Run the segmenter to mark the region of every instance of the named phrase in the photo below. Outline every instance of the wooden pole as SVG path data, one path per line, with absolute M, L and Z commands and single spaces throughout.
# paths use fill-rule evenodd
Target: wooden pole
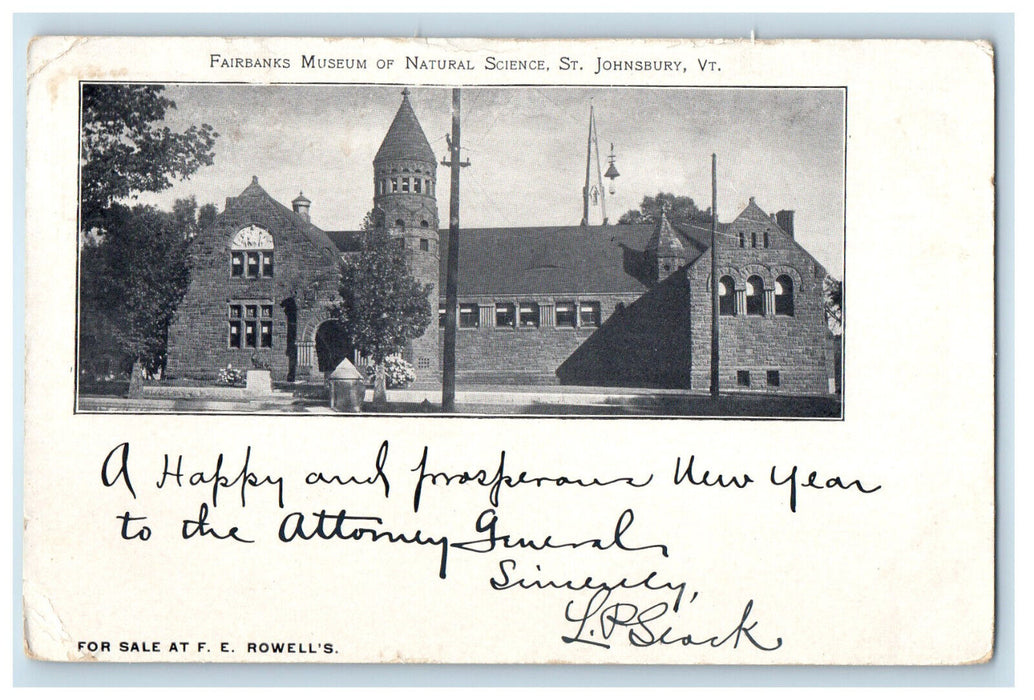
M 711 302 L 712 310 L 711 319 L 712 323 L 711 342 L 711 354 L 710 391 L 712 398 L 717 400 L 719 393 L 719 288 L 717 260 L 717 191 L 716 168 L 716 154 L 712 153 L 712 162 L 711 255 Z
M 442 411 L 450 413 L 455 411 L 456 338 L 457 328 L 458 300 L 458 266 L 460 187 L 460 113 L 461 95 L 460 88 L 454 88 L 452 92 L 452 132 L 450 146 L 450 203 L 449 230 L 447 246 L 446 303 L 445 331 L 443 359 Z

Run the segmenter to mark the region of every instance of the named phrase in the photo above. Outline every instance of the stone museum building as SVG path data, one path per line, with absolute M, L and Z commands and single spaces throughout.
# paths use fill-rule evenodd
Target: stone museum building
M 563 384 L 708 389 L 710 380 L 711 316 L 709 226 L 674 227 L 663 214 L 657 224 L 461 229 L 458 284 L 457 379 L 458 384 Z M 269 367 L 276 381 L 320 378 L 344 357 L 359 359 L 329 316 L 328 306 L 339 299 L 339 261 L 359 251 L 360 231 L 324 231 L 309 222 L 310 201 L 302 193 L 287 206 L 271 198 L 255 178 L 237 197 L 229 197 L 215 222 L 195 238 L 191 283 L 170 327 L 166 377 L 213 378 L 230 363 L 236 368 Z M 827 271 L 794 240 L 794 211 L 765 212 L 753 200 L 731 222 L 718 225 L 720 384 L 722 390 L 821 396 L 834 391 L 834 345 L 825 320 L 823 282 Z M 375 219 L 401 241 L 415 278 L 432 286 L 441 317 L 404 351 L 422 385 L 440 381 L 447 229 L 439 233 L 436 159 L 404 90 L 402 102 L 373 161 L 373 198 Z

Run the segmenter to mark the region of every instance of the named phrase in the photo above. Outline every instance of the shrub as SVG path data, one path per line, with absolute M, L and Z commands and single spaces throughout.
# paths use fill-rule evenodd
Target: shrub
M 386 386 L 390 389 L 399 388 L 404 388 L 414 381 L 416 377 L 414 367 L 402 358 L 398 356 L 390 356 L 383 362 L 385 373 Z M 366 379 L 368 383 L 373 384 L 375 377 L 375 365 L 368 365 L 365 369 Z
M 226 368 L 220 370 L 218 378 L 219 383 L 232 386 L 243 385 L 245 381 L 245 371 L 233 368 L 232 364 L 228 364 Z

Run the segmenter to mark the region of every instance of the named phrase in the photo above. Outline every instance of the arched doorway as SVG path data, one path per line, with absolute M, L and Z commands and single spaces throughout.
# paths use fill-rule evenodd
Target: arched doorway
M 337 321 L 330 319 L 320 324 L 315 335 L 315 348 L 318 370 L 323 373 L 333 371 L 342 360 L 346 358 L 352 359 L 354 355 L 351 343 L 343 328 Z

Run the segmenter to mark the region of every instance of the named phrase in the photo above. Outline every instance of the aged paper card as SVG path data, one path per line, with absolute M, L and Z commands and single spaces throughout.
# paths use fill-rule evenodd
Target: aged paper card
M 25 652 L 33 658 L 64 661 L 361 662 L 720 664 L 968 664 L 992 658 L 994 626 L 994 90 L 992 46 L 970 42 L 570 41 L 42 37 L 30 47 L 28 95 L 24 589 Z

